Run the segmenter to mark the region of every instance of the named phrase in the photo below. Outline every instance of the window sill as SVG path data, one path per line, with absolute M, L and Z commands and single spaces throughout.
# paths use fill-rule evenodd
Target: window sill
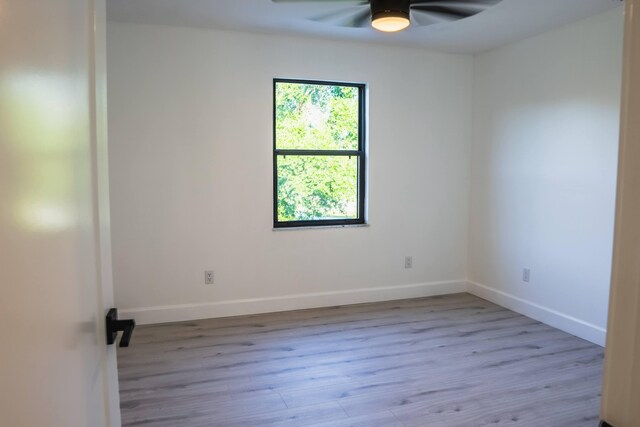
M 363 224 L 354 224 L 334 225 L 312 226 L 288 227 L 272 228 L 272 231 L 278 231 L 276 232 L 285 231 L 308 230 L 325 229 L 348 228 L 356 228 L 369 227 L 368 223 Z

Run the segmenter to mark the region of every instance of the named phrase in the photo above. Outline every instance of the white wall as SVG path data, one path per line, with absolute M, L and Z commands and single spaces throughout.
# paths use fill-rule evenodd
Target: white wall
M 143 322 L 171 320 L 415 296 L 464 290 L 466 278 L 472 96 L 472 58 L 400 48 L 171 27 L 108 23 L 108 70 L 114 279 L 118 307 Z M 369 228 L 272 231 L 272 79 L 278 77 L 365 82 L 369 90 Z M 204 269 L 215 269 L 215 286 L 204 286 Z M 413 255 L 414 269 L 404 270 L 404 255 Z
M 619 123 L 622 50 L 622 7 L 568 27 L 477 56 L 475 60 L 471 208 L 470 219 L 469 266 L 470 291 L 599 343 L 604 343 L 611 264 Z M 531 283 L 522 282 L 522 268 L 531 268 Z

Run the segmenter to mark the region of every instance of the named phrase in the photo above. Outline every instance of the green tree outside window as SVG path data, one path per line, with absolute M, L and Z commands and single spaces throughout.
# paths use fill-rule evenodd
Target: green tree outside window
M 275 138 L 274 149 L 276 202 L 274 219 L 276 226 L 307 225 L 320 225 L 334 223 L 364 223 L 363 214 L 364 196 L 363 192 L 364 146 L 362 131 L 364 86 L 360 85 L 333 84 L 276 80 L 274 84 L 274 114 Z

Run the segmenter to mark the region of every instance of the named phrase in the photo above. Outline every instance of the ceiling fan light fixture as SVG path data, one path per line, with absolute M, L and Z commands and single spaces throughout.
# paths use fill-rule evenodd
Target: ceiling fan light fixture
M 372 27 L 379 31 L 388 32 L 396 32 L 406 29 L 410 24 L 410 0 L 371 0 L 371 21 Z
M 410 21 L 408 16 L 404 16 L 400 13 L 394 12 L 384 13 L 384 12 L 372 17 L 372 27 L 379 31 L 388 32 L 397 32 L 405 29 L 410 26 Z

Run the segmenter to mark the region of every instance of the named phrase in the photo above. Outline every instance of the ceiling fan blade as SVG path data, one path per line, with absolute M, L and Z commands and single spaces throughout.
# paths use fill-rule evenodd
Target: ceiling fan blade
M 365 4 L 369 4 L 369 0 L 270 0 L 274 3 L 344 3 Z
M 415 22 L 420 26 L 424 26 L 457 21 L 466 18 L 449 14 L 437 12 L 425 11 L 412 11 L 411 15 Z
M 438 0 L 423 1 L 418 4 L 411 4 L 412 18 L 417 25 L 429 25 L 460 20 L 476 15 L 482 12 L 492 4 L 499 3 L 495 0 L 478 0 L 478 4 L 467 1 L 452 0 L 448 1 Z
M 411 9 L 420 12 L 436 12 L 433 18 L 439 22 L 445 21 L 449 21 L 466 18 L 482 12 L 488 8 L 502 1 L 503 0 L 411 0 Z M 450 17 L 445 15 L 451 15 Z
M 491 6 L 501 2 L 503 0 L 410 0 L 411 6 L 418 5 L 426 5 L 451 6 L 458 5 L 463 6 L 476 7 L 484 9 Z
M 351 6 L 349 7 L 336 10 L 309 18 L 310 19 L 317 22 L 334 22 L 338 21 L 342 18 L 348 18 L 354 14 L 362 11 L 361 7 L 357 6 Z
M 344 20 L 339 21 L 338 25 L 345 27 L 351 27 L 355 28 L 362 27 L 366 27 L 370 26 L 371 20 L 371 12 L 368 8 Z
M 417 10 L 412 10 L 410 18 L 413 24 L 417 26 L 426 26 L 450 22 L 454 22 L 474 15 L 465 16 L 461 17 L 437 12 L 433 12 Z
M 471 15 L 479 13 L 485 10 L 488 6 L 479 4 L 467 2 L 468 3 L 457 3 L 453 4 L 445 1 L 436 2 L 413 4 L 409 7 L 413 10 L 429 11 L 433 8 L 444 8 L 457 10 L 461 11 L 465 11 Z
M 410 19 L 413 26 L 426 26 L 438 24 L 444 21 L 435 17 L 434 17 L 427 13 L 416 13 L 412 12 L 410 15 Z

